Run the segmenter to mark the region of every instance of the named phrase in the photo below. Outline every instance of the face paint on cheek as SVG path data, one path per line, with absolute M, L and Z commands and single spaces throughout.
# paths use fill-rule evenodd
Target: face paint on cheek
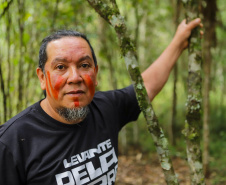
M 55 99 L 58 99 L 59 90 L 61 86 L 64 79 L 62 78 L 64 77 L 59 76 L 57 79 L 56 83 L 54 87 L 54 91 L 53 92 Z
M 54 97 L 53 90 L 54 92 L 50 79 L 50 74 L 48 70 L 47 72 L 47 83 L 48 81 L 47 87 L 49 92 L 50 98 L 51 96 L 51 92 Z M 49 88 L 50 86 L 50 90 Z
M 51 80 L 49 71 L 47 71 L 48 81 L 49 87 L 50 85 L 51 92 L 53 96 L 57 101 L 58 97 L 58 93 L 53 87 L 51 83 L 51 82 L 50 78 Z
M 84 75 L 84 80 L 89 89 L 89 91 L 92 97 L 93 96 L 94 96 L 95 91 L 95 87 L 93 82 L 90 76 L 88 75 Z
M 47 77 L 46 79 L 46 90 L 47 94 L 51 97 L 50 90 L 49 92 L 49 87 Z

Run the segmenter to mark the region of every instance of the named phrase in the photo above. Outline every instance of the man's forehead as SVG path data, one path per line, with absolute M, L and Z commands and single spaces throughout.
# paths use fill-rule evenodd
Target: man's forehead
M 51 41 L 47 46 L 46 50 L 47 56 L 48 59 L 53 60 L 56 58 L 60 58 L 60 60 L 65 59 L 69 61 L 73 57 L 81 55 L 80 57 L 86 57 L 88 56 L 92 61 L 93 59 L 92 52 L 90 47 L 86 40 L 80 37 L 76 37 L 70 36 L 72 37 L 65 37 L 55 40 Z
M 51 52 L 51 56 L 53 54 L 57 55 L 56 54 L 71 52 L 71 54 L 73 54 L 79 52 L 79 51 L 87 53 L 88 55 L 92 55 L 92 51 L 87 41 L 84 39 L 80 37 L 64 37 L 59 39 L 51 41 L 47 46 L 46 51 L 49 57 Z
M 58 39 L 55 39 L 49 42 L 47 46 L 48 47 L 46 48 L 51 47 L 55 45 L 59 45 L 58 44 L 60 45 L 58 47 L 62 46 L 59 44 L 65 43 L 73 45 L 77 45 L 77 46 L 81 45 L 85 45 L 89 47 L 89 44 L 88 43 L 84 38 L 75 36 L 64 36 L 66 37 L 62 37 Z

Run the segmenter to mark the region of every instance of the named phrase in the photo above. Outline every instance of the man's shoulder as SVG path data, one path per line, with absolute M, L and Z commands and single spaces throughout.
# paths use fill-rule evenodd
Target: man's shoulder
M 24 126 L 23 125 L 23 123 L 26 122 L 27 119 L 29 119 L 28 117 L 32 114 L 33 114 L 35 109 L 36 109 L 38 102 L 36 102 L 36 103 L 28 107 L 21 112 L 16 115 L 10 119 L 2 125 L 0 125 L 0 138 L 4 135 L 6 131 L 10 129 L 12 126 L 13 128 L 12 130 L 16 131 L 18 127 Z
M 136 107 L 137 104 L 136 93 L 135 93 L 133 85 L 131 85 L 124 88 L 120 89 L 105 91 L 100 91 L 96 92 L 92 102 L 90 106 L 94 105 L 95 107 L 100 109 L 105 112 L 109 110 L 112 111 L 112 110 L 121 111 L 121 109 L 124 110 L 126 110 L 130 108 Z

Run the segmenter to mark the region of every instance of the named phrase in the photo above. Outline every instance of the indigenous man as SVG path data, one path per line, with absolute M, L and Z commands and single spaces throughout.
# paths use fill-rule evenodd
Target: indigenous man
M 46 97 L 23 111 L 8 121 L 0 127 L 0 185 L 7 185 L 82 185 L 80 184 L 99 185 L 114 184 L 118 165 L 118 134 L 121 128 L 127 123 L 137 119 L 140 111 L 132 84 L 128 87 L 118 90 L 103 92 L 96 92 L 98 67 L 96 57 L 93 49 L 86 36 L 78 32 L 65 30 L 59 31 L 45 38 L 42 43 L 39 54 L 39 66 L 37 69 L 37 75 L 40 81 L 41 87 L 46 93 Z M 188 44 L 188 39 L 192 30 L 200 24 L 201 19 L 196 19 L 187 24 L 183 21 L 178 27 L 177 31 L 172 41 L 166 49 L 155 62 L 142 73 L 143 80 L 151 102 L 165 84 L 176 61 Z

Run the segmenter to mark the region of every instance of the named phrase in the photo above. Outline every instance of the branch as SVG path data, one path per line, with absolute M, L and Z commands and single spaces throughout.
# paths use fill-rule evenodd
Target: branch
M 14 0 L 10 0 L 7 5 L 3 10 L 3 11 L 0 15 L 0 20 L 8 10 L 10 6 L 10 5 L 13 1 Z
M 137 97 L 139 105 L 144 115 L 147 122 L 148 129 L 151 134 L 154 141 L 159 158 L 165 177 L 167 184 L 174 185 L 178 184 L 177 178 L 176 178 L 169 155 L 168 142 L 164 135 L 163 130 L 159 127 L 158 120 L 153 109 L 148 96 L 145 88 L 143 82 L 136 58 L 136 52 L 131 40 L 128 36 L 126 25 L 122 16 L 121 16 L 115 0 L 109 0 L 111 1 L 110 5 L 100 0 L 87 0 L 92 7 L 111 25 L 113 26 L 118 36 L 119 41 L 122 54 L 125 60 L 125 62 L 131 78 L 133 82 Z

